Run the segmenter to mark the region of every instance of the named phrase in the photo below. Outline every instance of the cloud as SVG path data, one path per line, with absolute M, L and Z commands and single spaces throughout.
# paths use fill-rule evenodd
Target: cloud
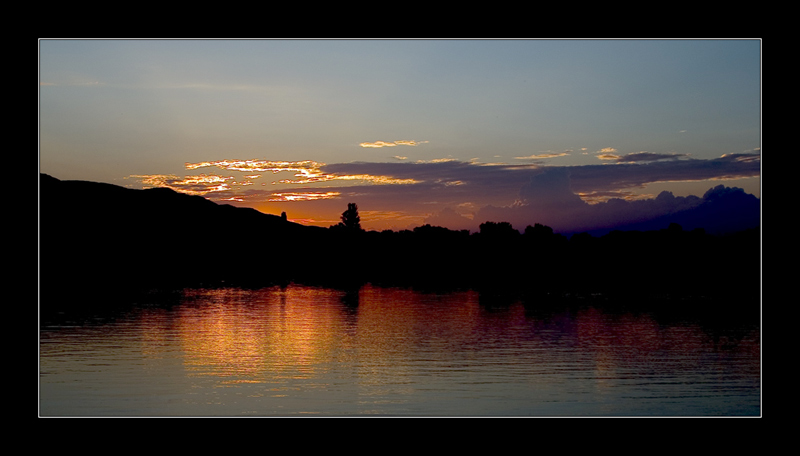
M 667 154 L 663 153 L 652 153 L 644 151 L 622 155 L 617 154 L 617 148 L 602 148 L 598 153 L 597 158 L 606 161 L 614 161 L 620 163 L 629 163 L 644 162 L 662 160 L 675 160 L 689 157 L 689 154 L 683 154 L 671 153 Z
M 699 205 L 701 201 L 698 197 L 674 197 L 670 192 L 664 192 L 654 199 L 631 201 L 615 198 L 596 204 L 589 204 L 574 193 L 571 187 L 571 180 L 569 171 L 563 168 L 550 170 L 534 177 L 520 192 L 520 201 L 513 205 L 502 207 L 489 205 L 480 209 L 475 218 L 482 221 L 505 221 L 511 223 L 516 229 L 522 229 L 526 226 L 540 223 L 551 227 L 558 232 L 564 233 L 596 230 L 645 221 Z
M 324 199 L 332 199 L 340 197 L 340 192 L 317 192 L 310 191 L 306 192 L 273 192 L 267 200 L 271 202 L 285 202 L 306 201 L 310 201 Z
M 473 218 L 472 229 L 476 229 L 480 221 L 506 221 L 520 229 L 535 222 L 545 224 L 561 232 L 578 232 L 636 223 L 694 208 L 705 200 L 695 196 L 675 197 L 671 192 L 663 192 L 655 198 L 645 197 L 629 198 L 628 189 L 645 187 L 649 183 L 671 181 L 699 181 L 760 176 L 759 159 L 758 154 L 734 154 L 711 160 L 679 160 L 674 157 L 660 157 L 655 161 L 632 162 L 614 165 L 594 165 L 567 167 L 543 167 L 536 170 L 527 170 L 528 179 L 519 189 L 518 198 L 513 204 L 499 205 L 493 203 L 482 205 Z M 453 212 L 442 212 L 426 220 L 448 222 L 453 216 Z M 494 170 L 512 176 L 524 170 L 509 168 Z M 465 221 L 456 219 L 451 222 L 461 221 L 460 229 Z
M 414 162 L 420 164 L 425 163 L 437 163 L 454 162 L 458 160 L 451 158 L 436 158 L 438 159 L 424 160 L 417 160 Z
M 722 155 L 721 159 L 723 160 L 739 162 L 760 162 L 760 154 L 754 153 L 746 153 L 744 154 L 726 154 Z M 755 150 L 760 150 L 759 148 Z
M 367 142 L 363 142 L 359 145 L 364 148 L 371 148 L 394 147 L 400 145 L 412 146 L 416 146 L 420 144 L 428 143 L 428 141 L 401 140 L 400 140 L 396 141 L 386 142 L 385 141 Z
M 362 210 L 381 211 L 381 224 L 391 217 L 404 221 L 413 220 L 461 229 L 485 221 L 507 221 L 523 229 L 528 224 L 543 223 L 563 232 L 634 221 L 690 204 L 692 199 L 654 198 L 633 197 L 635 191 L 656 182 L 701 181 L 760 176 L 760 154 L 728 154 L 712 160 L 693 159 L 677 154 L 647 154 L 641 153 L 620 157 L 625 159 L 606 164 L 575 166 L 547 166 L 532 164 L 494 164 L 455 160 L 364 162 L 326 164 L 313 161 L 228 160 L 187 164 L 187 169 L 196 171 L 210 166 L 242 174 L 242 178 L 208 175 L 179 177 L 170 175 L 134 176 L 147 186 L 165 186 L 184 193 L 206 195 L 216 201 L 238 197 L 249 204 L 272 202 L 309 205 L 303 212 L 305 219 L 320 210 L 321 217 L 336 218 L 343 200 L 358 203 Z M 269 185 L 247 185 L 263 173 L 286 173 L 290 175 Z M 446 208 L 459 208 L 462 214 Z
M 630 163 L 661 160 L 675 160 L 688 157 L 688 154 L 678 154 L 676 153 L 666 154 L 643 152 L 636 153 L 632 153 L 617 157 L 616 161 L 623 163 Z
M 352 175 L 331 175 L 329 180 L 357 180 L 376 185 L 406 185 L 420 183 L 417 180 L 409 178 L 404 179 L 402 178 L 394 178 L 390 176 L 382 175 L 360 174 L 354 174 Z M 306 183 L 305 181 L 289 180 L 283 180 L 282 183 Z
M 569 152 L 568 151 L 557 153 L 551 152 L 521 157 L 515 157 L 515 159 L 521 160 L 542 159 L 555 158 L 565 156 L 570 156 Z
M 250 160 L 225 160 L 185 164 L 186 169 L 192 170 L 207 167 L 216 167 L 225 170 L 255 172 L 271 172 L 275 173 L 285 171 L 289 172 L 312 173 L 317 172 L 322 164 L 311 160 L 299 161 L 276 161 L 252 159 Z
M 355 174 L 340 173 L 336 174 L 326 173 L 321 170 L 326 164 L 309 160 L 292 162 L 284 161 L 256 160 L 222 160 L 218 161 L 185 164 L 186 168 L 190 170 L 214 166 L 224 170 L 247 172 L 270 172 L 274 173 L 287 172 L 295 173 L 293 179 L 282 179 L 277 182 L 284 184 L 304 184 L 317 183 L 338 180 L 359 180 L 374 184 L 408 184 L 417 183 L 412 179 L 399 179 L 384 175 L 378 175 L 365 173 Z
M 760 156 L 756 154 L 729 154 L 716 159 L 706 160 L 695 159 L 683 160 L 661 160 L 639 163 L 635 162 L 619 163 L 612 166 L 606 165 L 589 165 L 569 167 L 572 189 L 577 193 L 585 193 L 601 191 L 617 191 L 635 188 L 641 188 L 647 184 L 658 182 L 697 181 L 716 179 L 731 179 L 760 176 Z
M 627 158 L 612 165 L 554 166 L 542 166 L 530 164 L 485 164 L 474 161 L 467 162 L 451 159 L 424 161 L 362 162 L 327 164 L 311 161 L 283 162 L 264 160 L 227 160 L 197 164 L 187 164 L 187 169 L 215 166 L 225 169 L 247 172 L 294 172 L 294 177 L 279 180 L 280 184 L 303 185 L 325 184 L 327 188 L 338 188 L 346 181 L 359 181 L 361 192 L 369 192 L 368 187 L 382 186 L 405 187 L 404 192 L 414 193 L 423 188 L 431 200 L 436 195 L 444 195 L 454 199 L 453 206 L 465 202 L 491 201 L 507 205 L 518 199 L 530 199 L 534 192 L 553 196 L 556 188 L 562 193 L 567 189 L 574 195 L 624 195 L 626 191 L 641 188 L 650 183 L 677 181 L 695 181 L 752 177 L 760 175 L 760 154 L 729 154 L 713 160 L 684 159 L 680 154 L 648 154 L 646 161 L 641 154 L 630 154 Z M 164 182 L 174 186 L 184 186 L 208 184 L 219 190 L 225 189 L 219 185 L 234 181 L 218 176 L 195 176 L 184 183 L 173 176 Z M 155 186 L 154 177 L 145 182 Z
M 488 165 L 470 162 L 448 159 L 424 162 L 397 162 L 383 163 L 363 162 L 332 164 L 323 166 L 321 170 L 325 173 L 335 175 L 361 175 L 386 176 L 406 182 L 415 181 L 415 185 L 406 186 L 402 191 L 407 192 L 421 191 L 424 198 L 431 199 L 440 197 L 453 199 L 455 205 L 467 201 L 495 201 L 499 199 L 508 203 L 513 202 L 519 189 L 529 178 L 530 172 L 538 167 L 531 165 Z M 474 193 L 478 194 L 476 198 L 468 197 Z
M 182 178 L 174 175 L 133 175 L 128 177 L 138 179 L 145 187 L 150 187 L 169 188 L 178 192 L 194 195 L 205 195 L 210 193 L 230 191 L 233 177 L 226 177 L 202 174 L 198 176 L 186 176 Z
M 519 195 L 521 201 L 530 206 L 538 208 L 542 210 L 569 210 L 570 208 L 583 207 L 585 204 L 581 198 L 573 192 L 571 188 L 570 173 L 569 168 L 563 167 L 546 169 L 541 173 L 532 177 L 521 189 Z
M 653 182 L 726 179 L 758 176 L 760 172 L 759 161 L 756 154 L 733 154 L 710 160 L 675 160 L 608 166 L 599 165 L 551 168 L 531 177 L 530 182 L 521 188 L 519 203 L 503 207 L 489 206 L 482 207 L 476 215 L 476 220 L 507 221 L 520 228 L 533 223 L 540 223 L 553 227 L 556 231 L 567 232 L 587 231 L 637 223 L 695 208 L 704 202 L 726 192 L 723 186 L 701 198 L 695 196 L 677 197 L 666 191 L 653 198 L 628 201 L 622 198 L 610 198 L 595 204 L 589 204 L 575 194 L 583 192 L 607 192 L 609 196 L 631 187 L 640 187 Z M 738 194 L 742 189 L 729 190 Z

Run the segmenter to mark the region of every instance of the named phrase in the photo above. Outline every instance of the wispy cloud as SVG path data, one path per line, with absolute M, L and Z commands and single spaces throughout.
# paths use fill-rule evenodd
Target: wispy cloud
M 230 191 L 234 177 L 225 177 L 213 175 L 210 176 L 202 174 L 197 176 L 186 176 L 182 178 L 175 175 L 133 175 L 128 177 L 138 179 L 144 186 L 149 187 L 169 188 L 179 192 L 194 195 L 205 195 L 210 193 Z
M 572 190 L 578 193 L 602 191 L 618 191 L 633 188 L 640 188 L 649 183 L 662 182 L 693 181 L 755 177 L 760 175 L 760 156 L 756 154 L 727 154 L 719 158 L 707 160 L 694 159 L 690 160 L 679 159 L 621 162 L 612 166 L 606 165 L 592 165 L 569 167 Z
M 544 159 L 555 158 L 564 156 L 568 156 L 571 154 L 567 151 L 562 152 L 549 152 L 520 157 L 515 157 L 515 159 L 522 160 L 529 160 Z
M 216 167 L 226 170 L 256 172 L 271 172 L 276 173 L 284 171 L 293 172 L 306 172 L 310 170 L 318 170 L 321 164 L 310 160 L 300 161 L 277 161 L 252 159 L 250 160 L 225 160 L 184 164 L 187 169 L 192 170 L 207 167 Z
M 725 154 L 720 158 L 727 160 L 731 160 L 737 162 L 760 162 L 760 154 L 752 154 Z
M 612 147 L 607 147 L 595 152 L 598 153 L 597 158 L 601 160 L 611 161 L 612 160 L 618 160 L 620 156 L 617 153 L 617 149 Z
M 307 191 L 305 192 L 273 192 L 268 200 L 271 202 L 286 202 L 307 201 L 311 201 L 323 199 L 328 199 L 339 198 L 341 194 L 340 192 L 321 192 Z
M 215 167 L 225 171 L 248 172 L 240 182 L 233 177 L 201 174 L 197 176 L 186 176 L 182 178 L 174 175 L 135 175 L 130 177 L 140 180 L 143 185 L 157 187 L 166 187 L 185 193 L 200 195 L 216 192 L 232 191 L 235 186 L 245 186 L 252 185 L 251 180 L 260 178 L 261 175 L 251 173 L 293 173 L 293 177 L 277 180 L 272 184 L 308 185 L 336 181 L 356 181 L 373 185 L 405 185 L 419 183 L 418 179 L 392 176 L 383 174 L 327 172 L 322 169 L 326 164 L 309 160 L 301 161 L 284 161 L 256 160 L 229 160 L 211 161 L 185 164 L 186 170 L 195 170 L 208 167 Z M 289 200 L 302 200 L 298 198 Z
M 236 171 L 252 173 L 255 172 L 270 172 L 274 174 L 285 172 L 294 173 L 295 179 L 284 179 L 279 182 L 284 183 L 301 183 L 305 184 L 315 182 L 322 182 L 335 179 L 336 176 L 325 174 L 319 169 L 325 164 L 309 160 L 301 161 L 277 161 L 253 159 L 249 160 L 225 160 L 185 164 L 186 169 L 191 170 L 207 167 L 216 167 L 223 170 L 230 171 Z
M 458 160 L 451 158 L 436 158 L 438 159 L 424 160 L 417 160 L 414 162 L 418 164 L 429 163 L 440 163 L 453 162 Z
M 639 152 L 637 153 L 632 153 L 620 156 L 616 156 L 616 161 L 620 163 L 626 163 L 647 162 L 661 160 L 675 160 L 689 157 L 689 154 L 682 154 L 672 153 L 668 154 L 660 153 Z
M 388 142 L 384 141 L 368 142 L 363 142 L 359 144 L 362 148 L 372 148 L 393 147 L 401 145 L 410 146 L 416 146 L 420 144 L 428 143 L 428 141 L 401 140 L 400 140 Z

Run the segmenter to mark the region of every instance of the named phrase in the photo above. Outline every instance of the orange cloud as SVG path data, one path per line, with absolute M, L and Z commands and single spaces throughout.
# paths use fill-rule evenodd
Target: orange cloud
M 340 196 L 340 192 L 275 192 L 267 201 L 274 202 L 285 202 L 308 201 L 337 198 Z
M 183 193 L 195 195 L 204 195 L 208 193 L 226 191 L 231 190 L 230 183 L 234 178 L 212 175 L 210 176 L 203 174 L 196 176 L 186 176 L 183 178 L 173 175 L 134 175 L 129 177 L 140 179 L 145 186 L 160 187 L 168 188 Z

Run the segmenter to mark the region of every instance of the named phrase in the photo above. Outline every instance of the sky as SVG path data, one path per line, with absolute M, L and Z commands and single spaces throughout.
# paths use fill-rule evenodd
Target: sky
M 163 187 L 277 215 L 285 211 L 290 221 L 321 226 L 336 224 L 350 201 L 358 204 L 363 228 L 401 230 L 429 223 L 454 229 L 476 230 L 483 221 L 509 221 L 518 230 L 539 222 L 560 231 L 578 231 L 636 221 L 696 205 L 708 190 L 720 186 L 739 188 L 760 198 L 761 140 L 761 41 L 757 39 L 677 40 L 410 39 L 406 40 L 84 40 L 40 39 L 39 44 L 39 171 L 63 180 L 87 180 L 137 188 Z

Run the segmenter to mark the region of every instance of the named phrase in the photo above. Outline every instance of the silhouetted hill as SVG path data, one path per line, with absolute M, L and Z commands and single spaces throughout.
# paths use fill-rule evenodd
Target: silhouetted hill
M 40 262 L 41 290 L 44 296 L 50 291 L 55 296 L 66 290 L 108 290 L 144 287 L 160 287 L 219 283 L 228 280 L 241 282 L 254 281 L 265 283 L 274 278 L 275 282 L 293 279 L 293 257 L 297 252 L 297 242 L 325 229 L 300 225 L 251 209 L 216 204 L 202 197 L 182 194 L 163 188 L 135 190 L 108 184 L 80 181 L 62 181 L 47 175 L 40 175 Z
M 182 194 L 166 189 L 133 190 L 107 184 L 78 181 L 62 181 L 47 175 L 40 175 L 40 296 L 42 305 L 58 306 L 60 300 L 70 299 L 70 306 L 79 300 L 157 289 L 218 285 L 265 286 L 294 282 L 339 287 L 356 287 L 368 281 L 377 285 L 440 289 L 471 288 L 490 294 L 509 294 L 539 297 L 571 294 L 633 296 L 712 296 L 731 305 L 735 302 L 758 303 L 760 292 L 760 230 L 755 228 L 723 236 L 711 235 L 700 227 L 689 230 L 674 222 L 649 230 L 614 231 L 599 237 L 586 232 L 568 238 L 543 225 L 528 226 L 522 233 L 506 222 L 485 222 L 478 234 L 427 225 L 412 230 L 375 232 L 341 226 L 326 228 L 303 226 L 256 210 L 216 204 L 201 197 Z M 709 204 L 721 201 L 733 202 L 742 195 L 730 194 L 719 188 L 705 196 Z M 697 219 L 689 211 L 683 215 L 691 228 Z M 720 212 L 742 206 L 719 204 Z

